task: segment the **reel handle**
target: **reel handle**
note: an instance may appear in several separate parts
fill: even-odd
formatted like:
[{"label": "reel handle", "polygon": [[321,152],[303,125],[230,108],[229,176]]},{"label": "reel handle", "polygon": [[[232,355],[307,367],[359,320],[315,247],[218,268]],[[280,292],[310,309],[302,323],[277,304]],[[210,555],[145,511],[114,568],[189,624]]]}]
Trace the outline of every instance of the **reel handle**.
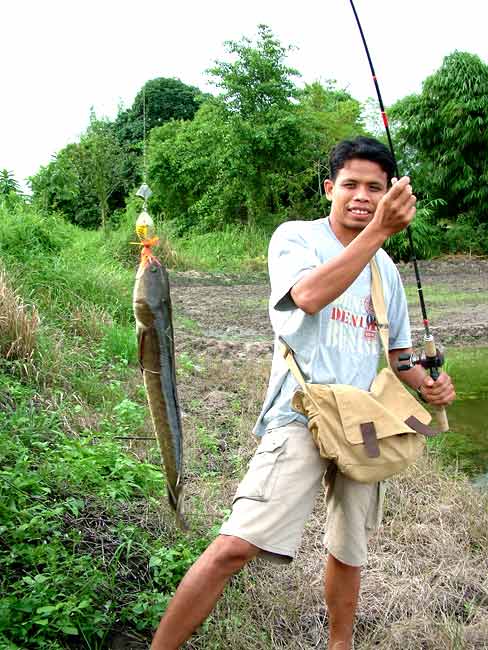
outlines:
[{"label": "reel handle", "polygon": [[449,431],[449,424],[445,407],[435,407],[435,417],[437,424],[437,428],[440,434]]}]

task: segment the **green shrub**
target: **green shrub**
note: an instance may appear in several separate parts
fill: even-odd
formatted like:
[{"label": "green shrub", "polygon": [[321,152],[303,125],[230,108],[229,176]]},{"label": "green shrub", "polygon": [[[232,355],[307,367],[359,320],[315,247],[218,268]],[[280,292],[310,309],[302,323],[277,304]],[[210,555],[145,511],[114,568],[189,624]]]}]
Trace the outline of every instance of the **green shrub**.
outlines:
[{"label": "green shrub", "polygon": [[472,215],[467,214],[465,215],[460,215],[455,222],[447,225],[443,238],[442,248],[444,252],[453,254],[458,253],[483,254],[488,254],[488,223],[479,224],[477,219]]},{"label": "green shrub", "polygon": [[[425,202],[419,202],[416,215],[410,227],[411,231],[415,255],[419,259],[429,259],[440,254],[442,242],[442,230],[431,221],[435,209],[444,203],[441,199],[437,199]],[[396,261],[408,261],[413,255],[406,230],[394,235],[387,240],[384,247],[390,256]]]},{"label": "green shrub", "polygon": [[73,231],[67,222],[57,215],[42,214],[28,205],[20,205],[16,211],[9,211],[0,206],[0,256],[13,258],[20,262],[28,262],[37,260],[41,256],[58,254],[63,248],[68,245],[73,236]]},{"label": "green shrub", "polygon": [[164,476],[160,469],[124,452],[111,435],[124,432],[141,418],[141,407],[127,399],[117,404],[111,426],[106,422],[103,434],[69,437],[62,431],[73,404],[55,408],[45,404],[36,406],[40,399],[34,390],[0,373],[0,458],[0,533],[3,545],[0,560],[0,647],[29,649],[64,648],[74,643],[93,648],[105,648],[108,634],[124,624],[149,633],[161,616],[181,577],[208,543],[208,539],[182,539],[176,530],[161,537],[149,534],[137,514],[142,504],[158,506],[165,493]]}]

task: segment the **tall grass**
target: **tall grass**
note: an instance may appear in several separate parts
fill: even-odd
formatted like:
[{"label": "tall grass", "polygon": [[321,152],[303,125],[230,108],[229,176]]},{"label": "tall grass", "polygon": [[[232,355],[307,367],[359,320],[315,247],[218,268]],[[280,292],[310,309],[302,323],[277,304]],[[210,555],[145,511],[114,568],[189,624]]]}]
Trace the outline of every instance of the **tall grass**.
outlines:
[{"label": "tall grass", "polygon": [[[200,271],[216,273],[234,273],[266,270],[266,256],[270,235],[266,230],[248,226],[229,225],[222,229],[206,233],[193,233],[182,237],[177,235],[171,223],[156,218],[156,231],[161,243],[155,248],[156,255],[167,268],[182,271],[190,269]],[[116,230],[106,236],[100,243],[108,258],[115,260],[127,267],[134,268],[138,262],[139,247],[133,243],[137,241],[135,233],[135,224],[140,206],[130,203]]]},{"label": "tall grass", "polygon": [[27,306],[13,289],[4,269],[0,265],[0,356],[8,360],[15,360],[28,365],[32,360],[34,353],[39,325],[39,315],[35,306]]},{"label": "tall grass", "polygon": [[185,260],[185,265],[192,268],[213,272],[219,272],[236,273],[244,271],[265,271],[267,262],[267,251],[270,235],[264,230],[254,227],[241,227],[233,225],[228,225],[223,230],[202,234],[197,234],[182,238],[171,240],[177,253]]}]

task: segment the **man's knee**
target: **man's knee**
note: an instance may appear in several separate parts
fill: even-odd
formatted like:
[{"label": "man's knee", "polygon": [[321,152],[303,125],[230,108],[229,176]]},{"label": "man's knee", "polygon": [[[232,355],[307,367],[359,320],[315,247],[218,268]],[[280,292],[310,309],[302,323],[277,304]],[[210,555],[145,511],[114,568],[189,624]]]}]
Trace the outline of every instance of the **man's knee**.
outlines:
[{"label": "man's knee", "polygon": [[212,561],[227,573],[234,573],[239,570],[259,553],[259,548],[248,542],[238,537],[227,535],[219,535],[208,549],[211,553]]}]

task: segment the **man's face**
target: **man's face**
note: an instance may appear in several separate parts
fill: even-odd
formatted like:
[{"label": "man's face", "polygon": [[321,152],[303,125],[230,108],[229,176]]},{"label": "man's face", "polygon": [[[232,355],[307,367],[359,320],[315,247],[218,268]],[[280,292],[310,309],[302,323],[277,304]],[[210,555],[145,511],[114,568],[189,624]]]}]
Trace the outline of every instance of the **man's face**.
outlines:
[{"label": "man's face", "polygon": [[327,198],[332,201],[330,221],[333,230],[338,239],[345,245],[351,242],[372,220],[379,202],[388,189],[386,172],[375,162],[359,159],[350,159],[340,170],[335,180],[326,180],[324,184]]}]

